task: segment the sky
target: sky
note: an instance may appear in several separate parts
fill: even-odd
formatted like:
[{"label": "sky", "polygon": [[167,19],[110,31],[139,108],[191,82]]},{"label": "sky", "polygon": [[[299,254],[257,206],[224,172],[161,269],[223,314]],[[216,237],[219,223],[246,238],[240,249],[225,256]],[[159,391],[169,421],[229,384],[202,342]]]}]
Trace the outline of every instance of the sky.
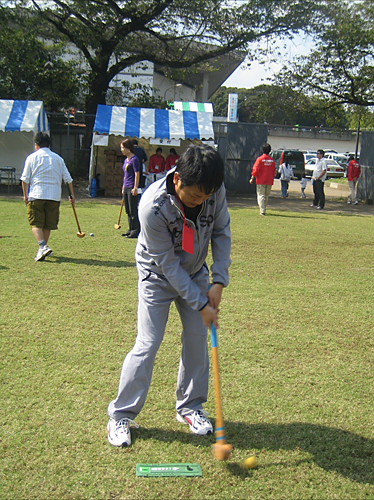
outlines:
[{"label": "sky", "polygon": [[313,46],[313,42],[310,38],[306,38],[302,36],[297,36],[291,41],[284,41],[280,50],[281,54],[276,63],[272,61],[273,57],[269,55],[265,60],[264,65],[254,60],[248,68],[248,62],[244,61],[237,69],[222,85],[226,87],[251,88],[263,84],[271,84],[268,80],[270,78],[282,68],[283,64],[288,62],[294,57],[298,55],[307,55]]}]

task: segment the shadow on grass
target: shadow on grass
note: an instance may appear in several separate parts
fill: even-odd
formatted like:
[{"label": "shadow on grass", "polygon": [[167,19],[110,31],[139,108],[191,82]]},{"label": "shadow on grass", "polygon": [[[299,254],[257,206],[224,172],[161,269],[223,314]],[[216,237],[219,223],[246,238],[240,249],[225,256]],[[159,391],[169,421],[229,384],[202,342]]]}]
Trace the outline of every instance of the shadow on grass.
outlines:
[{"label": "shadow on grass", "polygon": [[319,216],[310,214],[302,215],[296,215],[296,213],[295,212],[279,213],[267,212],[265,217],[277,217],[290,218],[295,219],[293,218],[312,219],[319,219],[324,218]]},{"label": "shadow on grass", "polygon": [[83,259],[67,257],[59,256],[51,256],[43,262],[43,264],[47,263],[52,264],[59,264],[68,263],[78,265],[94,266],[109,267],[121,268],[128,267],[135,267],[135,262],[115,261],[106,261],[94,259]]},{"label": "shadow on grass", "polygon": [[[311,454],[312,458],[292,461],[292,464],[284,463],[276,463],[279,467],[294,466],[298,463],[313,462],[326,471],[333,471],[353,481],[366,484],[374,484],[374,468],[373,464],[374,450],[374,441],[353,433],[336,428],[304,423],[248,425],[244,423],[234,423],[226,422],[227,441],[233,445],[234,449],[279,450],[297,450]],[[209,447],[214,443],[214,436],[204,437],[191,435],[185,432],[162,430],[158,428],[142,428],[134,432],[134,439],[156,439],[163,442],[172,442],[177,440],[183,443]],[[240,477],[246,477],[249,472],[242,469],[239,464],[227,462],[227,466],[231,473]]]}]

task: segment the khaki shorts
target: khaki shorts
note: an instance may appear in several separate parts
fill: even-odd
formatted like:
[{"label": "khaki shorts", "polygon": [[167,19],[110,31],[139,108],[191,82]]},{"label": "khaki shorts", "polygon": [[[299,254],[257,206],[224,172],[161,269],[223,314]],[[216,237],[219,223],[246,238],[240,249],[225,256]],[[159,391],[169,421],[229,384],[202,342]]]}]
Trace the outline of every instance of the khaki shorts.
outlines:
[{"label": "khaki shorts", "polygon": [[58,225],[59,217],[59,210],[60,202],[52,200],[44,200],[39,199],[28,202],[27,209],[27,214],[29,222],[31,227],[41,228],[42,229],[53,230],[57,229]]}]

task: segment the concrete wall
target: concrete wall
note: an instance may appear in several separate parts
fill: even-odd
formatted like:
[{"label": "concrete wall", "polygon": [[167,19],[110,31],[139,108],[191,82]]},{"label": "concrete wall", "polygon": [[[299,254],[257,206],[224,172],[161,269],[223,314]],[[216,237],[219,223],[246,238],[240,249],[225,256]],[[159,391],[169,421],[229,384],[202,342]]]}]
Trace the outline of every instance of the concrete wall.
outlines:
[{"label": "concrete wall", "polygon": [[287,148],[303,150],[332,149],[340,153],[354,152],[356,147],[356,133],[351,131],[346,131],[339,134],[323,129],[288,129],[285,127],[269,127],[268,134],[268,141],[271,145],[273,150],[280,149],[287,149]]}]

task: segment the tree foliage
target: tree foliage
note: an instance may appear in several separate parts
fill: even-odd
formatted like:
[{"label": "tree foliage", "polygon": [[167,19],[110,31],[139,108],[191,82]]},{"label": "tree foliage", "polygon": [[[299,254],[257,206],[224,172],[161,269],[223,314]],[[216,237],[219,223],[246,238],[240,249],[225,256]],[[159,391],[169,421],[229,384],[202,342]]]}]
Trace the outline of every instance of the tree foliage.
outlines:
[{"label": "tree foliage", "polygon": [[[69,43],[84,61],[87,69],[87,95],[85,101],[85,112],[94,115],[98,104],[105,104],[105,99],[111,80],[120,72],[135,63],[147,60],[164,68],[172,78],[174,71],[195,71],[197,66],[237,49],[248,49],[250,43],[265,37],[284,36],[304,27],[308,18],[314,10],[318,2],[310,0],[250,0],[237,3],[223,0],[107,0],[27,0],[0,0],[0,5],[12,5],[17,13],[23,7],[36,19],[40,31],[47,38],[53,36]],[[89,148],[92,124],[87,123],[87,136],[85,144]]]},{"label": "tree foliage", "polygon": [[0,10],[0,98],[8,99],[43,100],[47,110],[52,111],[59,111],[61,107],[75,106],[79,91],[79,81],[73,62],[68,63],[61,60],[61,47],[46,43],[40,39],[37,27],[28,17],[24,17],[21,26],[19,14],[15,20],[13,14],[8,10]]},{"label": "tree foliage", "polygon": [[[283,0],[273,1],[266,0],[242,2],[238,5],[218,0],[119,0],[49,0],[31,0],[32,12],[38,15],[47,25],[47,35],[57,34],[77,49],[87,65],[88,77],[88,95],[86,101],[86,112],[95,113],[97,103],[105,104],[105,96],[111,80],[120,72],[131,65],[143,61],[149,61],[172,70],[188,68],[240,48],[246,47],[248,43],[265,36],[282,35],[287,34],[302,27],[309,12],[308,7],[316,2]],[[24,5],[25,8],[31,4],[25,0],[14,0],[14,6]]]},{"label": "tree foliage", "polygon": [[283,125],[318,126],[322,125],[330,127],[345,128],[349,125],[350,119],[342,105],[333,107],[326,110],[318,98],[312,98],[302,94],[286,86],[266,85],[261,85],[250,89],[242,88],[231,88],[221,87],[211,98],[216,116],[227,117],[228,99],[228,93],[238,93],[238,119],[243,122],[276,124]]},{"label": "tree foliage", "polygon": [[288,86],[305,94],[317,96],[325,109],[338,104],[353,105],[366,107],[374,105],[374,8],[372,0],[364,0],[360,2],[341,0],[337,1],[331,0],[325,4],[324,9],[325,21],[317,25],[315,29],[316,47],[309,55],[297,58],[291,66],[286,67],[277,75],[276,82],[286,81]]}]

